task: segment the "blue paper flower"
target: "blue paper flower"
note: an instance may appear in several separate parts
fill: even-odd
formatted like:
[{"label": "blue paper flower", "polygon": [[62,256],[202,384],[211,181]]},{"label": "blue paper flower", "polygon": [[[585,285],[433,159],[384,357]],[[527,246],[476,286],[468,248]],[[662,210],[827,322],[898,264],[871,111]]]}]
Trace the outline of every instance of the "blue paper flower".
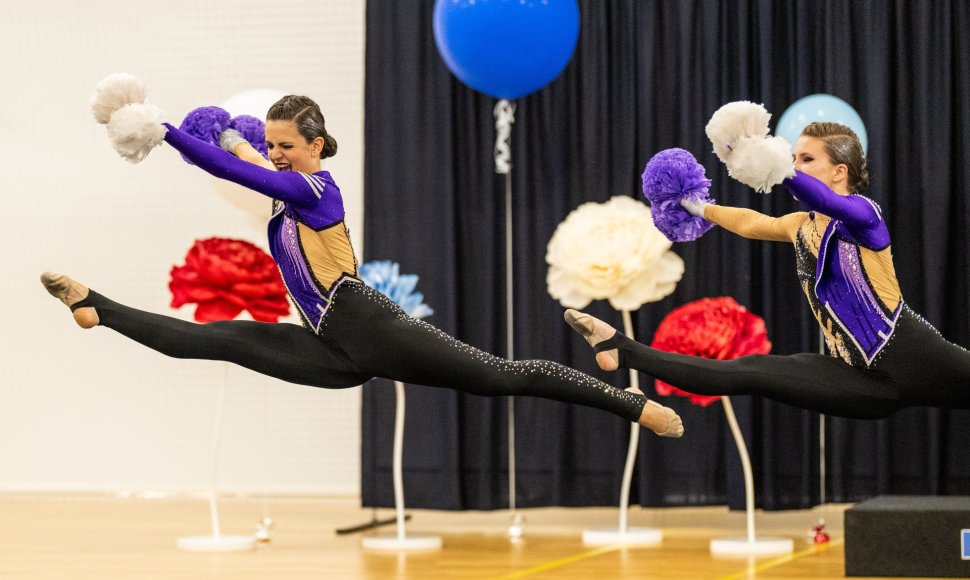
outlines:
[{"label": "blue paper flower", "polygon": [[411,317],[420,319],[432,315],[433,311],[430,307],[423,303],[423,293],[415,291],[418,280],[418,275],[399,275],[399,263],[388,260],[378,260],[362,264],[359,269],[360,278],[369,286],[385,295],[404,310]]}]

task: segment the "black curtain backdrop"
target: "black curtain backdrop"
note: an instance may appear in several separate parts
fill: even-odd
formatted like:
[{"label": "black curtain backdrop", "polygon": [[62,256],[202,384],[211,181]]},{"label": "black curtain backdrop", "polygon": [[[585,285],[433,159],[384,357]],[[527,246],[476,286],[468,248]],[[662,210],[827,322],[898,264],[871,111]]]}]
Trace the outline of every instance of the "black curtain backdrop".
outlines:
[{"label": "black curtain backdrop", "polygon": [[[544,89],[518,101],[513,133],[515,358],[544,358],[562,362],[624,387],[627,374],[596,370],[589,347],[562,322],[562,307],[547,295],[545,251],[555,227],[579,204],[620,195],[639,196],[639,177],[648,158],[666,147],[685,147],[705,165],[719,203],[748,207],[777,216],[798,209],[783,189],[763,197],[730,180],[712,153],[703,128],[717,107],[740,98],[764,103],[775,121],[796,98],[819,92],[841,97],[860,112],[868,130],[872,197],[881,204],[893,238],[897,270],[905,299],[953,342],[970,345],[970,206],[970,5],[965,0],[776,2],[772,0],[704,1],[580,0],[581,32],[575,55],[561,77]],[[468,343],[497,354],[505,354],[504,178],[493,173],[494,101],[466,87],[447,71],[433,41],[431,0],[367,3],[365,155],[365,259],[392,259],[420,277],[419,288],[436,312],[428,321]],[[415,508],[492,509],[508,507],[506,400],[409,385],[404,459],[406,504]],[[888,419],[871,422],[826,418],[826,502],[850,502],[878,494],[970,494],[970,411],[908,409]],[[630,425],[606,412],[522,397],[516,401],[517,498],[519,507],[616,505]],[[729,295],[765,318],[776,355],[818,350],[818,331],[796,282],[793,249],[790,245],[746,240],[716,229],[697,242],[673,246],[687,265],[675,294],[634,313],[636,336],[647,343],[667,311],[696,298]],[[642,435],[631,502],[647,506],[743,504],[742,468],[719,403],[700,409],[679,398],[667,399],[684,419],[688,431],[681,441]],[[759,398],[741,396],[733,400],[753,460],[759,508],[802,508],[820,503],[819,415]],[[373,381],[363,389],[362,501],[369,506],[393,506],[390,472],[395,393],[389,381]],[[621,327],[621,315],[600,301],[587,310]],[[641,376],[650,396],[653,379]]]}]

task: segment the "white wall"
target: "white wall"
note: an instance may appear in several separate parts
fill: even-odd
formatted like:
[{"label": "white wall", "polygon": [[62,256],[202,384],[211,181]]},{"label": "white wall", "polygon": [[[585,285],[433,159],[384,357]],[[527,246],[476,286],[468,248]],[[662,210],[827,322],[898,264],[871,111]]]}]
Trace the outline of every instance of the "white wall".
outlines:
[{"label": "white wall", "polygon": [[224,363],[171,360],[102,327],[84,332],[75,326],[66,308],[47,295],[37,279],[43,270],[64,271],[119,302],[191,320],[191,308],[172,311],[167,287],[171,265],[180,264],[193,240],[213,236],[244,238],[266,248],[265,228],[217,192],[211,177],[188,165],[166,144],[138,165],[130,165],[115,154],[87,107],[94,85],[109,72],[131,72],[147,82],[150,99],[163,108],[174,125],[193,107],[216,104],[251,88],[310,95],[320,103],[340,153],[326,164],[343,190],[357,253],[362,251],[364,0],[292,0],[282,3],[248,0],[169,0],[154,2],[116,0],[0,2],[0,8],[5,27],[0,39],[0,171],[2,256],[0,306],[0,490],[155,490],[171,492],[203,490],[209,485],[216,396],[224,376],[228,384],[220,477],[222,489],[244,491],[356,493],[359,485],[359,389],[328,391],[286,384]]}]

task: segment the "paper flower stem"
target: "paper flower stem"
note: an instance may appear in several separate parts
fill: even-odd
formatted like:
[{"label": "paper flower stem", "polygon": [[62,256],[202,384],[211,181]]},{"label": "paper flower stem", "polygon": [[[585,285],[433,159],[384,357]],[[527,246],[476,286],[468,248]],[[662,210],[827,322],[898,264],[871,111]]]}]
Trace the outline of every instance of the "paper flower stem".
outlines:
[{"label": "paper flower stem", "polygon": [[405,393],[404,384],[399,381],[395,381],[396,399],[396,406],[393,451],[393,480],[395,501],[397,532],[398,540],[405,540],[405,526],[403,483],[403,443],[405,412]]},{"label": "paper flower stem", "polygon": [[209,506],[212,534],[214,538],[219,538],[221,534],[220,522],[217,504],[217,490],[218,484],[222,426],[224,412],[225,396],[227,388],[229,362],[223,362],[222,371],[222,380],[219,388],[213,437],[212,464],[212,475]]},{"label": "paper flower stem", "polygon": [[734,413],[732,405],[728,396],[721,396],[722,401],[727,419],[741,459],[745,486],[746,515],[747,527],[747,538],[749,543],[753,544],[755,540],[754,501],[754,493],[753,474],[749,457],[745,442]]},{"label": "paper flower stem", "polygon": [[[638,448],[640,427],[637,423],[631,423],[629,445],[621,488],[620,498],[619,523],[618,529],[621,534],[626,533],[628,528],[628,515],[629,497],[633,471]],[[628,310],[621,310],[624,326],[624,332],[629,338],[634,339],[634,331],[632,323],[632,318]],[[631,387],[639,388],[638,372],[631,368],[629,372]]]}]

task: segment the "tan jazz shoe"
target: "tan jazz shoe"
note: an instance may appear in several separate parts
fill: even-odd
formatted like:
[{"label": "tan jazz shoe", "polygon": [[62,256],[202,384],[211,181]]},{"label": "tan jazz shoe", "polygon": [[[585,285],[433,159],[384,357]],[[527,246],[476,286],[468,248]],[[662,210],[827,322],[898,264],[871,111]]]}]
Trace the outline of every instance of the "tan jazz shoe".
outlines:
[{"label": "tan jazz shoe", "polygon": [[608,371],[613,371],[619,368],[619,354],[613,339],[618,333],[612,326],[588,314],[571,309],[567,309],[564,314],[565,321],[589,343],[596,353],[596,360],[601,369]]},{"label": "tan jazz shoe", "polygon": [[89,293],[89,289],[81,283],[75,281],[66,275],[49,272],[44,272],[41,276],[41,281],[47,291],[71,309],[76,323],[83,328],[92,328],[100,323],[96,309],[86,303]]},{"label": "tan jazz shoe", "polygon": [[673,409],[664,406],[652,400],[647,400],[646,404],[659,408],[664,414],[666,418],[666,425],[665,429],[661,431],[656,429],[645,423],[642,417],[639,424],[651,430],[659,436],[675,438],[680,438],[684,432],[683,422],[679,416]]}]

